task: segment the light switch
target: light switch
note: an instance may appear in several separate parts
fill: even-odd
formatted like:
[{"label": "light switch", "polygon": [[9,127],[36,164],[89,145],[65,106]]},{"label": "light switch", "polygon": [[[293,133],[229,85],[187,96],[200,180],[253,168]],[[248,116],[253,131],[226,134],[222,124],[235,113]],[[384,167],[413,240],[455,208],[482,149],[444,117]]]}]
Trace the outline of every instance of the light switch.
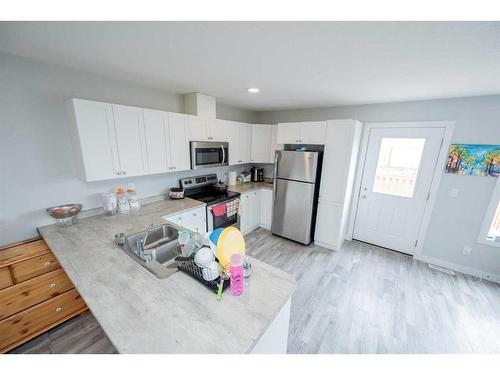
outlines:
[{"label": "light switch", "polygon": [[458,197],[459,193],[459,189],[457,188],[452,188],[450,191],[449,196],[453,198],[454,198]]}]

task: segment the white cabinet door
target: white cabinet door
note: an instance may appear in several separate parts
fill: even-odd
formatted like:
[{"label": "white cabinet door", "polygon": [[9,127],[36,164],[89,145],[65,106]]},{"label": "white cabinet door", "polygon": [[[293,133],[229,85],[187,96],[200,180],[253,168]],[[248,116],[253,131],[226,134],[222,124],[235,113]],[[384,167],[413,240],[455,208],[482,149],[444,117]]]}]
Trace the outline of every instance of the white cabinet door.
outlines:
[{"label": "white cabinet door", "polygon": [[260,216],[260,225],[267,229],[271,228],[272,219],[273,201],[273,193],[271,189],[261,189],[261,193]]},{"label": "white cabinet door", "polygon": [[207,120],[196,116],[188,116],[189,136],[189,141],[204,141],[209,140],[208,135],[208,129]]},{"label": "white cabinet door", "polygon": [[239,212],[240,216],[240,230],[243,234],[247,233],[250,227],[250,222],[251,214],[249,211],[250,208],[248,194],[245,193],[240,195],[240,208]]},{"label": "white cabinet door", "polygon": [[277,143],[282,144],[295,144],[300,143],[301,131],[301,123],[279,123],[277,130]]},{"label": "white cabinet door", "polygon": [[278,126],[276,125],[272,125],[271,128],[272,128],[271,147],[270,159],[269,162],[274,164],[275,160],[275,151],[283,149],[283,146],[280,144],[278,144],[277,135],[278,130]]},{"label": "white cabinet door", "polygon": [[229,129],[230,131],[230,126],[229,121],[215,119],[207,120],[208,128],[208,139],[211,140],[224,142],[228,142],[230,138]]},{"label": "white cabinet door", "polygon": [[268,125],[252,125],[251,128],[252,132],[251,143],[251,162],[256,163],[269,163],[271,159],[272,132],[272,126]]},{"label": "white cabinet door", "polygon": [[206,227],[206,209],[204,205],[203,207],[199,207],[189,211],[169,216],[162,218],[164,219],[189,230],[203,234],[207,232]]},{"label": "white cabinet door", "polygon": [[119,177],[120,169],[113,116],[112,104],[77,99],[73,99],[68,103],[74,119],[72,130],[72,134],[75,140],[79,145],[81,162],[80,166],[82,177],[85,181],[94,181],[110,179]]},{"label": "white cabinet door", "polygon": [[346,183],[349,171],[349,167],[353,146],[353,139],[355,128],[353,125],[330,125],[327,131],[326,142],[323,157],[323,161],[320,190],[321,199],[340,203],[344,202],[346,190]]},{"label": "white cabinet door", "polygon": [[170,153],[170,158],[169,171],[181,171],[190,169],[190,159],[189,150],[188,131],[187,116],[182,114],[172,113],[167,113],[168,121],[168,134],[167,134]]},{"label": "white cabinet door", "polygon": [[256,228],[260,225],[260,207],[261,203],[260,194],[260,190],[256,190],[249,193],[248,192],[249,197],[250,213],[250,217],[249,221],[250,225],[250,230],[252,230]]},{"label": "white cabinet door", "polygon": [[299,143],[306,144],[325,144],[326,124],[325,120],[319,122],[305,122],[301,123],[301,129],[300,134]]},{"label": "white cabinet door", "polygon": [[249,124],[239,124],[239,128],[238,132],[239,134],[239,146],[241,153],[240,164],[245,164],[251,162],[251,140],[252,126]]},{"label": "white cabinet door", "polygon": [[112,104],[114,118],[117,143],[121,170],[125,176],[135,176],[147,174],[147,157],[144,133],[143,108]]},{"label": "white cabinet door", "polygon": [[345,227],[342,226],[343,209],[343,205],[335,202],[320,201],[318,207],[317,217],[314,241],[320,246],[326,247],[333,250],[338,250],[341,246],[343,237],[342,232]]},{"label": "white cabinet door", "polygon": [[164,112],[155,110],[144,109],[144,130],[146,142],[148,164],[149,168],[148,169],[150,174],[163,173],[168,172],[170,150],[168,150],[168,134],[166,134],[166,128]]},{"label": "white cabinet door", "polygon": [[230,137],[229,164],[233,165],[250,163],[251,159],[251,137],[252,129],[250,124],[247,124],[235,122],[230,122]]}]

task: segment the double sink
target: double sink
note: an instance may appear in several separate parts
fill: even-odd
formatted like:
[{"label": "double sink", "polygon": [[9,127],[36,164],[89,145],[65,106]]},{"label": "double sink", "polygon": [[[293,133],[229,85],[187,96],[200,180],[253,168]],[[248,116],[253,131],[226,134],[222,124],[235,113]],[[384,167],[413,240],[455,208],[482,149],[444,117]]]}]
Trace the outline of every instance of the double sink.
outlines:
[{"label": "double sink", "polygon": [[142,266],[147,269],[159,278],[166,278],[177,272],[177,266],[175,259],[181,253],[178,241],[178,229],[171,225],[167,224],[163,224],[158,226],[149,228],[147,230],[130,235],[125,237],[125,243],[121,247],[123,251]]}]

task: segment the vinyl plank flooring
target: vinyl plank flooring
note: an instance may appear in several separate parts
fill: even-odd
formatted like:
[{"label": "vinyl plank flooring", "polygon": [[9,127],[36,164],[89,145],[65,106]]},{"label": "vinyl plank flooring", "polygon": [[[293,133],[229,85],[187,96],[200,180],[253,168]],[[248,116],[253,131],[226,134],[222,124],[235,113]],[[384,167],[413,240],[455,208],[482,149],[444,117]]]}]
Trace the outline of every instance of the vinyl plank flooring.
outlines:
[{"label": "vinyl plank flooring", "polygon": [[451,276],[432,270],[425,264],[414,260],[409,256],[355,241],[348,243],[337,253],[313,245],[308,247],[271,235],[268,230],[258,229],[246,236],[248,254],[293,274],[297,278],[298,286],[292,300],[288,353],[500,353],[500,341],[498,337],[500,330],[500,285],[486,281],[481,281],[459,273]]},{"label": "vinyl plank flooring", "polygon": [[[265,229],[257,229],[246,236],[247,253],[254,257],[294,275],[299,283],[292,299],[288,349],[288,353],[361,353],[365,354],[388,353],[500,353],[500,285],[480,280],[458,273],[452,276],[438,272],[406,255],[358,242],[347,242],[340,251],[334,252],[314,245],[307,247],[273,235]],[[116,353],[115,349],[91,313],[72,319],[16,349],[12,353]]]}]

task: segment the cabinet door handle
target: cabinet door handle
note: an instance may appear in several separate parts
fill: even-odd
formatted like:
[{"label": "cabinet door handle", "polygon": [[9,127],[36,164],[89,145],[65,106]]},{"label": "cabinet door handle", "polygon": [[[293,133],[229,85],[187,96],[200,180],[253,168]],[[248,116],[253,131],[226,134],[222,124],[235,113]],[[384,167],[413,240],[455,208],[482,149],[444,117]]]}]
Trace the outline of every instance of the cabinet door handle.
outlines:
[{"label": "cabinet door handle", "polygon": [[50,286],[50,288],[55,288],[56,286],[56,284],[55,283],[51,283]]},{"label": "cabinet door handle", "polygon": [[62,311],[62,307],[57,307],[55,310],[55,312],[61,312]]}]

